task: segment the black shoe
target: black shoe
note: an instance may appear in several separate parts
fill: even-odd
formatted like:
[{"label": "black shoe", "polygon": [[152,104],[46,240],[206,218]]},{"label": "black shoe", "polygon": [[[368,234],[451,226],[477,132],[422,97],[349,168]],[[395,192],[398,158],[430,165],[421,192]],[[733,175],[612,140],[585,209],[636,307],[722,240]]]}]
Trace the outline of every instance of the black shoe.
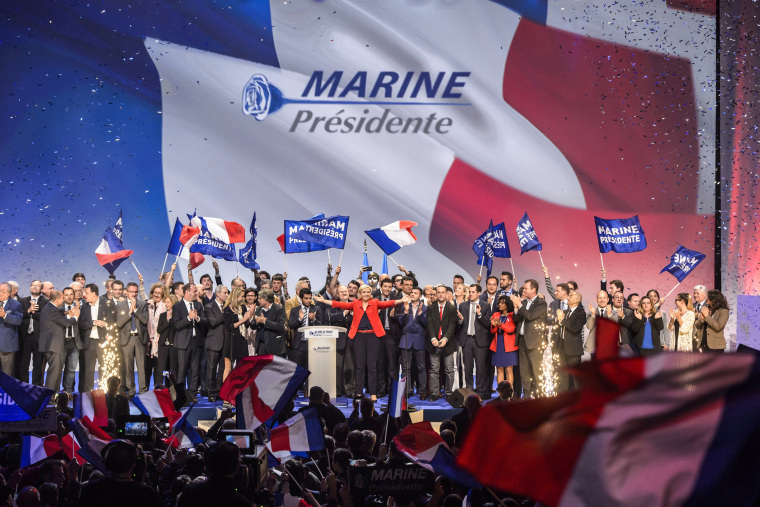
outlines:
[{"label": "black shoe", "polygon": [[218,397],[214,394],[210,394],[208,397],[209,402],[213,403],[216,402],[217,398]]},{"label": "black shoe", "polygon": [[419,395],[420,400],[423,401],[427,400],[428,399],[428,395],[424,393],[423,393]]},{"label": "black shoe", "polygon": [[209,396],[209,392],[206,390],[200,390],[200,395],[203,397],[207,397]]},{"label": "black shoe", "polygon": [[439,398],[439,396],[435,394],[431,394],[429,398],[430,401],[433,402],[438,400]]}]

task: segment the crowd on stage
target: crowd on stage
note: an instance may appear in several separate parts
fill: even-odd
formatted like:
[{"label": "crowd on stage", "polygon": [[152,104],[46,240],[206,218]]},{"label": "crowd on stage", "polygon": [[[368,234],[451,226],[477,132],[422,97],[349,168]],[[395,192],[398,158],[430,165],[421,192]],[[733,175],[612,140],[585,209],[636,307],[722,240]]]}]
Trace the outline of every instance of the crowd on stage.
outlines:
[{"label": "crowd on stage", "polygon": [[[221,385],[238,362],[248,356],[269,354],[284,357],[312,371],[323,366],[309,363],[304,331],[311,326],[343,327],[336,342],[336,393],[326,393],[316,386],[301,390],[323,419],[327,448],[306,459],[292,459],[260,481],[253,480],[255,466],[242,459],[238,446],[216,440],[221,429],[235,427],[228,407],[194,452],[167,450],[159,438],[136,445],[128,440],[116,440],[102,453],[107,473],[54,458],[21,470],[18,434],[6,433],[0,443],[0,505],[30,505],[208,505],[221,500],[231,505],[281,505],[299,498],[311,505],[390,504],[388,498],[353,497],[347,475],[349,465],[404,461],[391,438],[409,422],[408,413],[397,419],[379,413],[378,399],[389,395],[393,382],[405,377],[408,397],[417,396],[421,402],[448,398],[458,388],[467,388],[467,402],[458,417],[441,425],[440,435],[454,452],[462,443],[471,419],[483,403],[506,403],[578,388],[580,384],[563,369],[594,355],[597,324],[602,317],[618,322],[619,343],[628,353],[646,356],[670,351],[725,352],[724,328],[730,311],[722,293],[696,284],[691,292],[675,293],[669,305],[656,289],[629,291],[621,280],[607,280],[603,269],[600,288],[584,288],[570,280],[554,285],[545,266],[543,281],[529,279],[520,284],[508,272],[467,283],[462,275],[426,285],[402,265],[393,277],[361,269],[357,278],[341,280],[341,268],[328,265],[325,279],[318,282],[255,269],[249,283],[239,276],[224,284],[214,261],[215,277],[204,274],[197,285],[188,265],[188,283],[174,282],[175,265],[149,286],[139,274],[136,282],[109,278],[103,283],[89,283],[83,273],[76,273],[62,290],[49,281],[34,280],[25,296],[14,281],[0,283],[0,370],[18,379],[58,391],[59,431],[67,433],[69,393],[89,391],[109,379],[108,410],[121,410],[134,395],[171,386],[176,408],[188,405],[200,396],[216,403]],[[460,505],[468,489],[440,476],[431,490],[417,498],[395,498],[401,504]],[[353,397],[354,412],[348,420],[331,403],[335,397]],[[484,492],[468,490],[473,506],[500,501]],[[546,347],[552,348],[548,367],[557,372],[547,387]],[[293,404],[281,417],[283,422],[293,411]]]}]

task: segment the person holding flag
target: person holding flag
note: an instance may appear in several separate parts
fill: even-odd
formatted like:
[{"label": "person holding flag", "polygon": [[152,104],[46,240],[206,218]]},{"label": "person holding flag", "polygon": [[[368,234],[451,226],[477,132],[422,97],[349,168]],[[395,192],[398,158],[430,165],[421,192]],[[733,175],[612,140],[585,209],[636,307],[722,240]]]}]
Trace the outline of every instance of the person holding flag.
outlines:
[{"label": "person holding flag", "polygon": [[359,289],[359,297],[351,302],[344,302],[326,299],[320,296],[315,296],[314,300],[332,307],[353,311],[353,318],[348,335],[353,341],[356,369],[356,393],[361,394],[364,389],[365,369],[368,377],[368,391],[373,402],[377,400],[377,363],[378,351],[380,342],[379,338],[385,335],[384,327],[379,318],[379,311],[396,305],[411,302],[405,294],[401,299],[383,301],[373,298],[370,286],[362,284]]}]

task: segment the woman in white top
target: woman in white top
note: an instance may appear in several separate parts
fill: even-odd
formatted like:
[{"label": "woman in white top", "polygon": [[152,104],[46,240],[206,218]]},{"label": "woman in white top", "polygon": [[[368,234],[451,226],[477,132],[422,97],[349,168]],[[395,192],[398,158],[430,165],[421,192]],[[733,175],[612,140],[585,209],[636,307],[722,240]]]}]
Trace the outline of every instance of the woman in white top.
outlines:
[{"label": "woman in white top", "polygon": [[678,293],[675,300],[676,307],[670,313],[670,321],[667,328],[672,331],[672,335],[674,339],[672,350],[679,351],[686,351],[690,352],[694,351],[693,336],[693,327],[695,319],[691,298],[688,293]]}]

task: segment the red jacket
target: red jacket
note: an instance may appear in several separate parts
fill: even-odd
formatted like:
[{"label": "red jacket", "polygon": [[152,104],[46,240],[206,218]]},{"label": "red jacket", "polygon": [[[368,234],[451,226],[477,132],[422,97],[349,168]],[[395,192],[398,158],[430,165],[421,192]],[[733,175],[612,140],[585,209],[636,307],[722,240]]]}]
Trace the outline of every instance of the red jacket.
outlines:
[{"label": "red jacket", "polygon": [[[376,336],[380,337],[385,335],[384,327],[380,321],[378,313],[380,309],[389,308],[395,306],[396,300],[381,301],[377,299],[373,298],[368,301],[367,310],[367,314],[369,321]],[[365,312],[363,308],[361,299],[356,299],[351,302],[332,301],[332,306],[340,309],[353,311],[353,318],[351,327],[348,333],[349,338],[353,339],[357,332],[361,320]]]},{"label": "red jacket", "polygon": [[[504,352],[511,352],[518,349],[516,341],[515,331],[516,327],[513,318],[512,314],[507,314],[507,320],[499,326],[491,325],[491,332],[493,333],[493,337],[490,349],[492,352],[496,352],[497,342],[497,336],[499,331],[502,331],[504,335]],[[502,315],[498,314],[500,318]]]}]

